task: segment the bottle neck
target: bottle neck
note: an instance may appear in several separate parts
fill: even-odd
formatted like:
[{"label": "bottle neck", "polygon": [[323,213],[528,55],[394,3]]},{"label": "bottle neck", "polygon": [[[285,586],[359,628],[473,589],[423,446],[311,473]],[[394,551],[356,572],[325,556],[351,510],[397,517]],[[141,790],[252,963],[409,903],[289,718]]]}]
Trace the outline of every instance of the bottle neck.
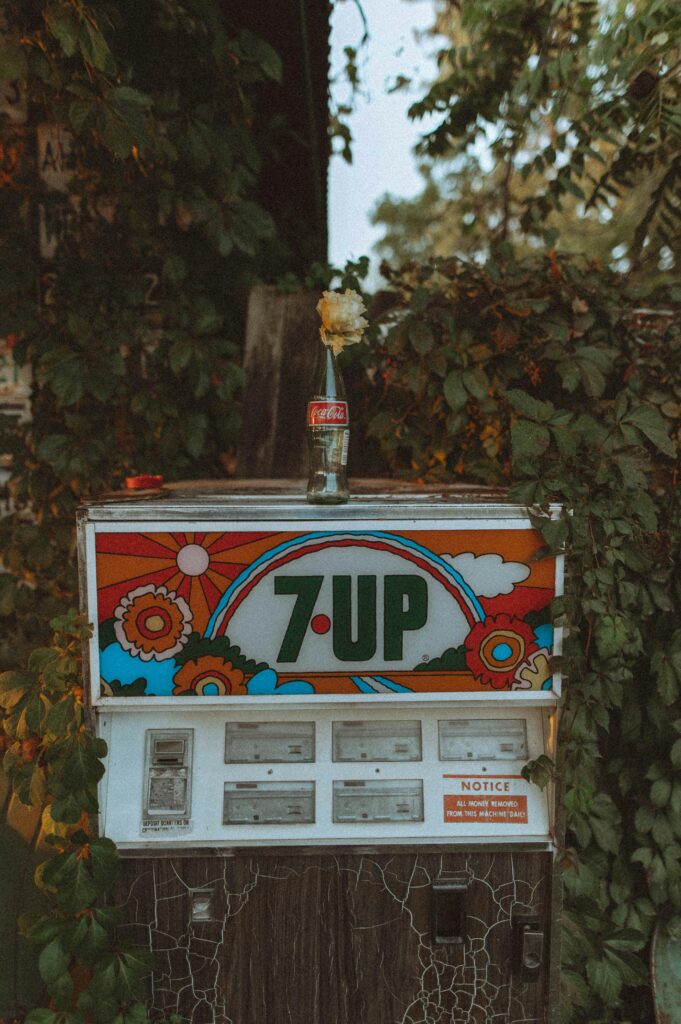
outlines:
[{"label": "bottle neck", "polygon": [[321,371],[319,378],[318,394],[326,398],[345,400],[345,390],[341,373],[337,363],[337,359],[331,348],[324,345],[322,354]]}]

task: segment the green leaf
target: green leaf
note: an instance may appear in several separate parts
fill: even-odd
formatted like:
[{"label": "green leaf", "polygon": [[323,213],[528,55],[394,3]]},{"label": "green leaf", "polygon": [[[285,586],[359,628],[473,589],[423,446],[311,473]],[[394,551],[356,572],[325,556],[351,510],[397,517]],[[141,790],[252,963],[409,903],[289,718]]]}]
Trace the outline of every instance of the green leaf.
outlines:
[{"label": "green leaf", "polygon": [[532,760],[522,767],[521,772],[522,776],[543,791],[552,780],[555,776],[555,766],[553,761],[547,755],[540,755],[536,760]]},{"label": "green leaf", "polygon": [[546,451],[550,443],[550,435],[547,427],[525,420],[520,420],[511,427],[511,437],[513,461],[519,465],[529,462],[533,462]]},{"label": "green leaf", "polygon": [[85,733],[78,733],[71,745],[67,756],[62,766],[62,777],[64,785],[75,790],[86,789],[94,786],[104,773],[104,767],[94,751],[92,737]]},{"label": "green leaf", "polygon": [[673,660],[668,657],[666,651],[658,649],[654,651],[651,660],[651,667],[656,676],[657,684],[657,690],[664,704],[670,706],[675,702],[679,694],[680,688],[679,673],[676,668]]},{"label": "green leaf", "polygon": [[45,20],[48,28],[51,33],[59,42],[65,55],[69,57],[74,55],[77,48],[80,29],[79,19],[74,9],[67,5],[61,5],[57,10],[46,13]]},{"label": "green leaf", "polygon": [[652,406],[639,406],[627,413],[622,421],[632,424],[642,433],[663,453],[673,458],[678,455],[676,447],[668,435],[665,421],[657,409]]},{"label": "green leaf", "polygon": [[98,891],[91,874],[87,859],[81,858],[74,852],[55,859],[56,863],[49,862],[43,874],[43,878],[46,884],[55,886],[57,893],[56,897],[57,901],[64,909],[77,912],[90,905],[97,897]]},{"label": "green leaf", "polygon": [[186,416],[182,428],[182,434],[184,443],[187,450],[192,457],[198,458],[202,452],[205,441],[206,432],[208,428],[208,421],[207,417],[204,413],[194,412]]},{"label": "green leaf", "polygon": [[443,389],[444,395],[448,403],[453,410],[457,411],[464,408],[468,400],[468,393],[464,387],[461,370],[455,369],[450,372],[445,379],[443,385]]},{"label": "green leaf", "polygon": [[277,82],[281,81],[282,69],[282,63],[280,57],[271,45],[248,29],[243,29],[237,39],[231,43],[230,47],[241,59],[258,66],[264,75]]},{"label": "green leaf", "polygon": [[270,215],[260,206],[254,202],[238,201],[231,205],[228,212],[228,220],[226,227],[235,245],[248,255],[254,255],[259,241],[272,237],[274,233],[274,223]]},{"label": "green leaf", "polygon": [[621,950],[638,951],[645,945],[646,941],[645,935],[636,929],[624,928],[604,937],[604,944],[608,947],[615,950]]},{"label": "green leaf", "polygon": [[550,421],[555,413],[555,407],[549,402],[541,401],[533,397],[518,389],[510,389],[504,393],[506,398],[510,402],[514,409],[529,419],[545,423]]},{"label": "green leaf", "polygon": [[29,797],[31,806],[35,808],[42,808],[44,804],[47,791],[47,787],[45,773],[42,767],[38,765],[34,765],[29,788]]},{"label": "green leaf", "polygon": [[420,319],[414,319],[410,325],[409,330],[409,338],[414,349],[419,355],[424,355],[432,350],[434,343],[434,338],[433,333],[429,325]]},{"label": "green leaf", "polygon": [[677,768],[681,768],[681,738],[673,743],[670,753],[670,759],[673,766]]},{"label": "green leaf", "polygon": [[8,709],[15,706],[18,701],[25,695],[36,690],[37,681],[34,675],[30,673],[15,671],[0,672],[0,706]]},{"label": "green leaf", "polygon": [[169,353],[169,364],[174,374],[179,375],[186,367],[192,358],[194,347],[191,337],[183,337],[175,341],[171,347]]},{"label": "green leaf", "polygon": [[66,407],[73,405],[82,398],[85,388],[86,369],[83,357],[79,353],[73,352],[50,354],[50,361],[45,367],[45,376],[60,405]]},{"label": "green leaf", "polygon": [[621,973],[611,961],[605,957],[599,960],[593,959],[587,960],[586,967],[587,978],[594,992],[601,997],[606,1006],[610,1007],[614,1006],[620,994],[622,986],[622,980]]},{"label": "green leaf", "polygon": [[553,552],[562,549],[567,539],[568,531],[568,525],[565,518],[559,517],[560,518],[542,519],[538,524],[541,532],[549,547]]},{"label": "green leaf", "polygon": [[102,890],[107,891],[115,884],[120,870],[119,856],[115,844],[105,837],[94,841],[90,845],[90,855],[92,862],[93,875],[95,882]]},{"label": "green leaf", "polygon": [[464,385],[471,395],[479,400],[483,400],[487,397],[489,386],[489,380],[485,371],[481,365],[466,368],[463,372],[463,381]]},{"label": "green leaf", "polygon": [[596,624],[594,632],[599,655],[605,659],[617,656],[621,651],[628,637],[628,629],[626,621],[622,616],[605,615]]},{"label": "green leaf", "polygon": [[95,101],[87,99],[75,99],[69,106],[69,120],[73,128],[76,133],[82,132],[85,128],[92,127],[96,120],[98,107]]},{"label": "green leaf", "polygon": [[71,954],[64,949],[59,938],[54,938],[42,951],[39,958],[39,968],[41,976],[45,982],[49,985],[66,972],[70,963],[71,958]]},{"label": "green leaf", "polygon": [[154,105],[151,97],[129,86],[119,86],[110,91],[109,96],[111,100],[127,103],[131,103],[144,108],[148,108]]},{"label": "green leaf", "polygon": [[592,831],[597,844],[603,850],[610,853],[617,853],[619,849],[621,841],[619,830],[615,828],[611,822],[605,821],[594,815],[588,815],[588,823]]},{"label": "green leaf", "polygon": [[628,948],[615,948],[612,942],[608,941],[605,950],[605,956],[620,973],[624,984],[628,986],[637,986],[649,984],[649,976],[647,966]]},{"label": "green leaf", "polygon": [[56,1024],[61,1015],[57,1011],[45,1008],[36,1008],[29,1011],[25,1019],[25,1024]]},{"label": "green leaf", "polygon": [[52,706],[48,712],[46,722],[47,731],[57,737],[61,738],[67,736],[70,730],[77,725],[74,715],[74,700],[73,696],[69,694]]},{"label": "green leaf", "polygon": [[73,992],[73,981],[70,972],[66,971],[53,981],[47,984],[48,989],[53,1000],[56,1006],[62,1010],[66,1010],[70,1005]]},{"label": "green leaf", "polygon": [[104,73],[111,74],[115,73],[116,67],[110,49],[101,31],[88,20],[83,18],[80,25],[79,40],[80,50],[86,62]]},{"label": "green leaf", "polygon": [[578,359],[577,363],[585,393],[591,397],[600,397],[605,390],[606,384],[606,380],[602,372],[596,364],[587,359]]},{"label": "green leaf", "polygon": [[652,803],[657,807],[665,807],[670,800],[672,784],[670,779],[659,779],[651,786],[650,796]]}]

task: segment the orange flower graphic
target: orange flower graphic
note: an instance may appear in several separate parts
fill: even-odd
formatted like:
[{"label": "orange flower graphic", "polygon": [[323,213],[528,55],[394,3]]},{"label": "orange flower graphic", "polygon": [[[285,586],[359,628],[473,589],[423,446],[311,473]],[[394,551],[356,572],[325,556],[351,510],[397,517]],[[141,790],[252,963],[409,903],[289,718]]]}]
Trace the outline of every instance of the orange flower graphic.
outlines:
[{"label": "orange flower graphic", "polygon": [[148,584],[132,591],[122,598],[114,613],[114,629],[116,637],[123,648],[144,661],[169,659],[179,652],[186,643],[191,632],[191,612],[187,603],[173,592],[169,593],[165,587]]},{"label": "orange flower graphic", "polygon": [[511,687],[516,669],[532,654],[537,651],[538,647],[533,631],[529,625],[522,620],[503,614],[487,618],[473,627],[465,640],[465,659],[467,665],[475,677],[484,685],[489,685],[494,689],[506,689]]},{"label": "orange flower graphic", "polygon": [[228,695],[234,693],[247,694],[244,672],[235,668],[232,663],[214,655],[203,655],[196,659],[188,661],[174,676],[174,694],[179,694],[192,692],[198,695]]}]

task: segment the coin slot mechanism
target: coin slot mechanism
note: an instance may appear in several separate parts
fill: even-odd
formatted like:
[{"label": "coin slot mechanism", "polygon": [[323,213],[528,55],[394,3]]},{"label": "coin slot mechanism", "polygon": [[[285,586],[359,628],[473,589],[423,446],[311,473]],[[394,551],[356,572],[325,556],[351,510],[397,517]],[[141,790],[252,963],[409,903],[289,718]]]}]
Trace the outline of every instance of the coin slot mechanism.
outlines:
[{"label": "coin slot mechanism", "polygon": [[315,782],[256,782],[245,781],[224,783],[223,814],[223,825],[274,825],[309,824],[315,822]]},{"label": "coin slot mechanism", "polygon": [[423,821],[423,780],[392,780],[337,780],[333,782],[333,821],[338,824],[354,823],[415,822]]},{"label": "coin slot mechanism", "polygon": [[153,739],[152,760],[152,764],[162,766],[182,766],[185,764],[186,742],[184,738],[177,738],[169,739],[156,736]]},{"label": "coin slot mechanism", "polygon": [[420,761],[422,757],[421,724],[419,720],[396,721],[358,721],[333,721],[333,762]]},{"label": "coin slot mechanism", "polygon": [[313,762],[315,758],[315,722],[252,722],[227,722],[225,729],[225,763],[231,764],[270,763],[306,763]]},{"label": "coin slot mechanism", "polygon": [[476,720],[447,720],[438,722],[439,736],[439,756],[441,761],[471,761],[524,760],[528,759],[527,736],[527,725],[524,719],[480,719]]},{"label": "coin slot mechanism", "polygon": [[189,889],[190,901],[190,919],[193,924],[198,923],[211,922],[219,920],[217,892],[215,888]]},{"label": "coin slot mechanism", "polygon": [[145,769],[145,788],[144,817],[146,821],[156,819],[186,819],[190,813],[191,783],[191,769],[193,730],[146,730]]}]

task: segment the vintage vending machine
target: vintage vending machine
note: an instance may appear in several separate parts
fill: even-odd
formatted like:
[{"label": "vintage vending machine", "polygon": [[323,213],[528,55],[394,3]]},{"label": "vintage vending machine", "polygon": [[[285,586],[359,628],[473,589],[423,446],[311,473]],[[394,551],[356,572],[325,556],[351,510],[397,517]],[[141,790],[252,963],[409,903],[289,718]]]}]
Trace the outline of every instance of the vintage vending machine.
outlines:
[{"label": "vintage vending machine", "polygon": [[124,852],[123,903],[129,935],[156,953],[150,996],[154,1012],[202,1024],[545,1024],[556,1015],[557,887],[554,881],[555,795],[528,782],[521,769],[544,753],[554,758],[560,686],[554,667],[561,637],[551,623],[551,603],[562,587],[562,558],[549,556],[526,510],[493,493],[450,489],[409,493],[388,484],[337,507],[309,506],[301,495],[281,487],[203,492],[177,486],[147,497],[96,501],[80,511],[79,532],[85,610],[96,628],[87,653],[92,716],[109,749],[100,796],[101,828]]}]

